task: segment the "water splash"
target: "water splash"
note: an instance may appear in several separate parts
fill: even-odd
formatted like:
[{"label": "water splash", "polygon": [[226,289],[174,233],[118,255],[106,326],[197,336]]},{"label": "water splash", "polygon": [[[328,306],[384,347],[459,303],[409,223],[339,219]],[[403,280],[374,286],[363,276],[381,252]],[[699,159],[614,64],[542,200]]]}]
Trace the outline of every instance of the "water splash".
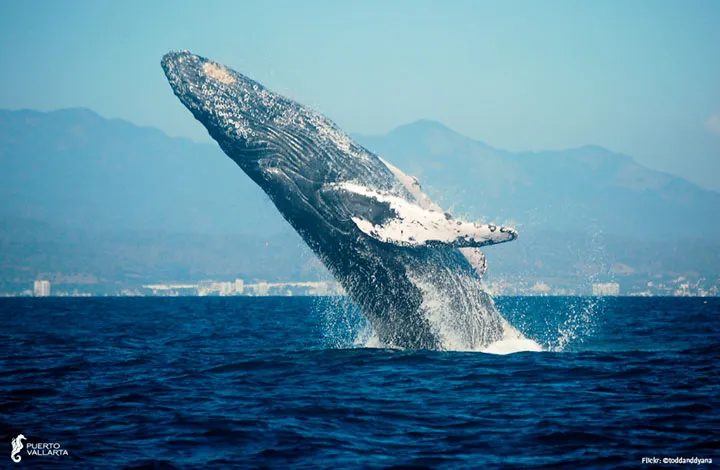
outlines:
[{"label": "water splash", "polygon": [[507,319],[521,331],[547,351],[559,352],[579,349],[586,339],[593,334],[597,318],[602,313],[602,299],[591,297],[532,297],[533,302],[529,302],[527,297],[504,297],[497,299],[499,307]]},{"label": "water splash", "polygon": [[[379,338],[374,333],[371,325],[359,309],[346,297],[318,297],[315,302],[315,308],[322,320],[323,335],[325,347],[336,349],[369,348],[390,348],[380,342]],[[452,334],[452,329],[456,326],[450,316],[440,311],[430,311],[437,321],[441,322],[440,326],[445,332],[442,349],[446,351],[475,352],[504,355],[519,352],[540,352],[546,350],[540,343],[526,337],[506,321],[502,319],[503,334],[501,339],[485,347],[468,345],[459,340],[457,336]]]},{"label": "water splash", "polygon": [[[537,297],[532,303],[523,297],[502,297],[494,299],[482,290],[477,291],[476,281],[455,276],[446,276],[434,271],[423,272],[415,265],[407,265],[406,270],[408,277],[421,292],[423,297],[421,309],[440,340],[440,349],[446,351],[479,352],[494,354],[549,351],[556,352],[578,349],[593,332],[598,315],[602,312],[603,299],[591,297],[541,297],[544,307],[537,309]],[[364,315],[347,297],[319,298],[317,306],[323,320],[325,346],[332,348],[384,348]],[[598,256],[602,256],[602,245],[598,243]],[[594,283],[595,277],[589,277],[587,282]],[[462,292],[469,295],[455,295]]]},{"label": "water splash", "polygon": [[370,323],[358,308],[346,297],[317,297],[315,301],[315,310],[319,313],[322,320],[323,335],[325,348],[342,349],[364,347],[371,347],[370,343],[376,344],[376,347],[382,347],[372,331]]},{"label": "water splash", "polygon": [[511,325],[507,321],[503,320],[503,339],[491,344],[480,351],[485,353],[503,355],[520,352],[541,352],[546,350],[540,344],[533,340],[526,337]]}]

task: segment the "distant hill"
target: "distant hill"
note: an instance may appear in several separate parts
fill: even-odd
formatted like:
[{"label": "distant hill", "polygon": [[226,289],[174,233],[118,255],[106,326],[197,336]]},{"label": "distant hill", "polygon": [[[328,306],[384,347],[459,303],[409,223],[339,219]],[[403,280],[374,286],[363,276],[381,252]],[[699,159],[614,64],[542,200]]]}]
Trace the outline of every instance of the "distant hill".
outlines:
[{"label": "distant hill", "polygon": [[[298,236],[293,231],[267,236],[190,234],[143,231],[89,231],[18,218],[0,218],[0,293],[26,290],[36,278],[48,279],[66,291],[75,288],[86,292],[111,293],[145,284],[167,281],[191,282],[206,279],[229,280],[235,279],[281,281],[326,279],[330,276]],[[649,280],[666,280],[681,276],[693,279],[717,279],[720,274],[720,240],[687,239],[676,242],[652,242],[607,236],[529,230],[522,239],[512,243],[491,247],[486,250],[490,263],[489,280],[506,279],[534,284],[537,280],[587,293],[589,283],[615,278],[627,290],[634,286],[642,290]]]},{"label": "distant hill", "polygon": [[685,237],[717,238],[720,234],[720,193],[703,189],[681,178],[645,168],[631,158],[597,146],[589,146],[562,151],[515,154],[494,148],[466,137],[434,121],[419,121],[398,128],[383,136],[353,136],[363,145],[386,158],[407,173],[418,177],[428,193],[451,212],[503,222],[512,221],[520,227],[522,236],[527,229],[602,233],[639,239],[675,240]]},{"label": "distant hill", "polygon": [[0,292],[17,292],[28,288],[36,278],[47,279],[67,290],[77,288],[85,292],[114,293],[126,288],[132,288],[161,281],[196,281],[205,279],[228,280],[236,279],[285,281],[314,280],[328,276],[324,268],[314,257],[299,236],[291,232],[264,236],[173,233],[150,231],[92,231],[60,226],[28,219],[0,217]]},{"label": "distant hill", "polygon": [[32,111],[0,111],[0,215],[29,218],[69,227],[93,230],[134,230],[213,234],[249,234],[277,233],[284,230],[285,224],[267,197],[216,145],[195,143],[186,139],[171,138],[156,129],[136,126],[125,121],[105,119],[86,109],[67,109],[48,113]]},{"label": "distant hill", "polygon": [[[312,279],[326,274],[260,189],[214,145],[168,137],[156,129],[140,127],[121,120],[108,120],[84,108],[49,112],[0,110],[0,290],[25,286],[37,277],[113,292],[120,286],[166,280],[233,279]],[[641,282],[651,277],[688,275],[698,277],[720,277],[720,194],[700,188],[680,178],[646,169],[628,157],[594,146],[557,152],[513,154],[470,139],[434,121],[420,121],[398,128],[384,136],[355,136],[359,142],[421,180],[428,194],[456,216],[514,223],[521,229],[519,241],[487,249],[491,276],[550,279],[562,283],[581,283],[597,273]]]}]

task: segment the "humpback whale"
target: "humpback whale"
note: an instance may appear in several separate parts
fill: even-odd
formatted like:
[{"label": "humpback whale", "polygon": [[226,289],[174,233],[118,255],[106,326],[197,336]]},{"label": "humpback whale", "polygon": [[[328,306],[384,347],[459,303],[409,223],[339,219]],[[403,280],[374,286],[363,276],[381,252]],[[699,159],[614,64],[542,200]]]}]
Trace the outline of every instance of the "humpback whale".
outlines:
[{"label": "humpback whale", "polygon": [[477,350],[501,339],[507,325],[481,283],[487,264],[479,247],[515,240],[519,234],[512,228],[458,220],[446,213],[423,192],[418,181],[353,141],[330,120],[317,112],[266,88],[259,83],[221,64],[186,51],[167,53],[160,62],[174,93],[224,151],[269,197],[279,211],[344,288],[347,294],[368,319],[378,340],[383,346],[410,349],[452,349]]}]

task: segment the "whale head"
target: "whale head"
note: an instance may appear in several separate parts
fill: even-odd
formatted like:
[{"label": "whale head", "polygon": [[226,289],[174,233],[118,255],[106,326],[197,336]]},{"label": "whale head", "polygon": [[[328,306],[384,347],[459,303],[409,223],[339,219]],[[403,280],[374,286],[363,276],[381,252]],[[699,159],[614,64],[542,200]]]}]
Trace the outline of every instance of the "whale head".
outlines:
[{"label": "whale head", "polygon": [[[278,118],[283,104],[278,102],[280,97],[266,90],[263,86],[247,77],[211,60],[186,52],[169,52],[162,58],[161,65],[174,92],[179,99],[206,128],[211,136],[225,149],[236,155],[239,151],[243,158],[233,158],[245,169],[261,156],[257,151],[267,146],[268,136],[261,131]],[[246,147],[242,153],[242,146]]]},{"label": "whale head", "polygon": [[266,192],[283,214],[297,229],[299,224],[308,223],[308,214],[312,214],[317,224],[339,219],[350,221],[346,208],[332,200],[321,189],[331,183],[353,179],[373,182],[377,187],[389,188],[392,175],[376,156],[354,142],[330,120],[319,113],[283,96],[269,90],[257,82],[221,64],[185,51],[168,53],[163,57],[161,65],[176,96],[206,128],[211,136],[228,156]]},{"label": "whale head", "polygon": [[239,166],[263,187],[262,179],[268,183],[278,179],[324,180],[330,168],[326,165],[328,152],[338,154],[346,152],[368,154],[365,150],[355,144],[331,121],[320,114],[266,88],[259,83],[221,64],[186,51],[168,53],[163,58],[161,64],[173,91],[180,100],[207,129],[210,135]]}]

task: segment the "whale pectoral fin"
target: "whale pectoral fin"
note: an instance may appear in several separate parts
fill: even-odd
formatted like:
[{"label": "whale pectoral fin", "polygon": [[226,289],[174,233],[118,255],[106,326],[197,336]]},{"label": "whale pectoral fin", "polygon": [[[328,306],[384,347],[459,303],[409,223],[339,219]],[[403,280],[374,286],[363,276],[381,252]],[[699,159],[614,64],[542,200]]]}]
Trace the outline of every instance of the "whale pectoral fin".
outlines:
[{"label": "whale pectoral fin", "polygon": [[477,247],[510,241],[517,238],[517,231],[511,228],[499,227],[494,224],[480,224],[455,220],[450,215],[434,209],[428,209],[416,203],[389,193],[369,188],[352,183],[336,183],[323,189],[335,194],[341,194],[352,214],[351,219],[360,231],[376,240],[386,243],[404,246],[446,246],[454,248]]},{"label": "whale pectoral fin", "polygon": [[[437,212],[426,211],[416,206],[403,206],[393,205],[396,216],[385,220],[382,224],[375,224],[365,218],[357,217],[351,218],[356,226],[365,234],[381,242],[410,247],[425,246],[446,246],[452,248],[478,248],[484,246],[511,241],[517,238],[517,233],[513,228],[498,227],[493,224],[479,224],[468,222],[457,221]],[[481,265],[480,260],[485,258],[481,253],[472,255]]]},{"label": "whale pectoral fin", "polygon": [[442,211],[441,207],[430,199],[422,190],[421,184],[417,177],[407,175],[398,168],[380,157],[381,162],[389,169],[408,192],[423,209],[429,210]]},{"label": "whale pectoral fin", "polygon": [[487,260],[485,257],[483,252],[478,248],[460,248],[461,253],[462,253],[481,278],[487,271]]}]

